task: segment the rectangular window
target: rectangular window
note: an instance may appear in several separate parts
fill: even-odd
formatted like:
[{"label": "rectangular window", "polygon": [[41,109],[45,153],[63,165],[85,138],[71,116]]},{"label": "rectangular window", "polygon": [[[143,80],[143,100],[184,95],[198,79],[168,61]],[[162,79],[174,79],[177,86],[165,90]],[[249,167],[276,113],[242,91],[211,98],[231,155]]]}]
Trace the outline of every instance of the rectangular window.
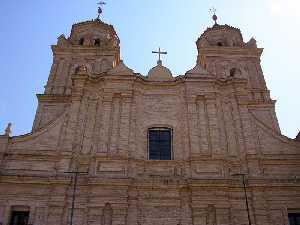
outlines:
[{"label": "rectangular window", "polygon": [[300,213],[289,213],[288,215],[289,221],[289,225],[300,225]]},{"label": "rectangular window", "polygon": [[172,158],[172,134],[171,129],[167,128],[152,128],[148,130],[148,143],[149,159],[152,160],[171,160]]},{"label": "rectangular window", "polygon": [[28,225],[29,215],[29,211],[12,211],[11,218],[11,220],[10,225]]}]

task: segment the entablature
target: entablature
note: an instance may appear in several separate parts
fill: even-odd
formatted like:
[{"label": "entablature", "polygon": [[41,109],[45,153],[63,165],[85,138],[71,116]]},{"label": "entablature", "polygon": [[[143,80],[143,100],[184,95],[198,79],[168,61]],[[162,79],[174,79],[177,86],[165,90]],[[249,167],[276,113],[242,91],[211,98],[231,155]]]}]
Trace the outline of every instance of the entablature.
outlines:
[{"label": "entablature", "polygon": [[71,95],[61,95],[45,94],[38,94],[36,95],[37,97],[39,102],[56,103],[69,103],[71,100]]},{"label": "entablature", "polygon": [[207,57],[227,57],[225,56],[232,57],[242,58],[246,57],[248,58],[251,57],[256,58],[260,58],[263,52],[263,48],[257,48],[253,49],[245,48],[241,48],[223,47],[211,47],[207,48],[201,48],[199,51],[199,56],[204,55]]},{"label": "entablature", "polygon": [[119,55],[120,47],[107,48],[103,47],[104,48],[95,47],[75,46],[65,47],[61,47],[56,45],[52,45],[51,47],[54,54],[57,55],[74,55],[72,54],[81,55],[85,55],[89,54],[94,56],[94,55],[98,56],[102,56]]}]

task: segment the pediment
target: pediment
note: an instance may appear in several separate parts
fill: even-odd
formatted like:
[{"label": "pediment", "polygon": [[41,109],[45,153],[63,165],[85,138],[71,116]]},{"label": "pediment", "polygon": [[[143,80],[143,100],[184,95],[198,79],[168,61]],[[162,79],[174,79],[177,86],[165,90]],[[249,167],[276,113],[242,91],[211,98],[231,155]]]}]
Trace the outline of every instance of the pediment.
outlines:
[{"label": "pediment", "polygon": [[300,143],[299,143],[280,134],[268,127],[261,121],[252,114],[253,120],[257,128],[256,132],[259,138],[259,139],[261,150],[264,154],[272,154],[276,155],[281,154],[285,155],[292,154],[292,155],[300,153]]},{"label": "pediment", "polygon": [[25,135],[17,136],[12,138],[11,144],[9,147],[10,149],[19,150],[24,150],[29,149],[34,151],[35,150],[44,150],[51,151],[56,150],[60,135],[61,128],[66,118],[67,113],[65,112],[59,117],[54,121],[49,124],[43,128],[33,133],[30,133]]},{"label": "pediment", "polygon": [[206,76],[204,77],[210,76],[212,75],[199,64],[197,64],[194,68],[188,71],[187,71],[185,75],[188,77],[201,77]]},{"label": "pediment", "polygon": [[115,75],[134,75],[134,71],[125,65],[123,61],[121,60],[119,64],[115,67],[109,71],[108,70],[108,74]]}]

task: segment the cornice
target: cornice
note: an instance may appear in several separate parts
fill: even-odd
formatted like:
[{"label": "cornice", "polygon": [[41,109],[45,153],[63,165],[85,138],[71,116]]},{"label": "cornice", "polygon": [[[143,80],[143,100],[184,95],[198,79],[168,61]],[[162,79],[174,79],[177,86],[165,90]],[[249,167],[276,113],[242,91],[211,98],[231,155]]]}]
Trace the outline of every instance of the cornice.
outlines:
[{"label": "cornice", "polygon": [[[248,188],[256,188],[261,187],[265,188],[277,186],[280,187],[280,186],[291,187],[299,187],[300,185],[300,179],[298,178],[269,178],[265,177],[257,178],[248,177],[247,180],[248,184]],[[212,186],[218,187],[235,188],[239,188],[241,187],[241,183],[240,179],[229,178],[229,179],[224,178],[220,178],[210,179],[205,178],[203,179],[189,179],[189,186],[194,187],[207,187],[212,188]]]},{"label": "cornice", "polygon": [[180,76],[174,77],[174,79],[173,80],[159,81],[151,81],[147,79],[148,78],[136,73],[133,75],[112,75],[105,73],[101,74],[93,74],[93,75],[89,77],[89,81],[94,83],[106,81],[116,81],[135,82],[146,85],[165,86],[176,86],[176,85],[184,83],[186,80],[184,76]]},{"label": "cornice", "polygon": [[247,48],[227,47],[209,47],[205,48],[201,48],[199,49],[200,55],[203,55],[212,57],[229,56],[248,57],[253,57],[257,58],[261,57],[261,56],[263,52],[263,48],[259,48],[251,49]]},{"label": "cornice", "polygon": [[72,32],[78,28],[82,27],[83,26],[100,26],[105,29],[111,32],[116,35],[117,35],[117,34],[113,26],[113,25],[108,24],[99,19],[94,19],[96,20],[91,20],[79,22],[72,25],[72,29],[71,34],[72,36]]},{"label": "cornice", "polygon": [[195,77],[190,77],[185,75],[180,75],[176,77],[175,76],[173,80],[152,81],[147,79],[147,77],[141,75],[136,73],[132,75],[112,75],[108,73],[104,73],[100,74],[91,74],[87,77],[85,76],[88,80],[91,83],[95,84],[101,82],[115,81],[122,82],[127,82],[136,83],[144,85],[155,86],[159,87],[172,86],[176,86],[181,84],[196,83],[202,82],[205,83],[211,83],[216,84],[220,86],[241,85],[242,85],[243,88],[247,83],[247,79],[241,78],[223,78],[219,79],[215,77],[211,76],[207,77],[203,76]]},{"label": "cornice", "polygon": [[265,102],[259,101],[248,101],[248,103],[247,104],[249,109],[252,110],[250,109],[265,108],[274,107],[276,103],[276,100],[270,100],[266,101],[263,101]]},{"label": "cornice", "polygon": [[239,34],[242,40],[243,38],[241,32],[241,30],[240,29],[226,24],[224,25],[215,24],[213,27],[208,27],[201,35],[199,39],[206,37],[209,33],[214,32],[225,31],[229,32],[233,31],[239,33]]},{"label": "cornice", "polygon": [[56,103],[69,103],[71,100],[71,95],[59,95],[43,94],[37,94],[37,97],[39,102]]},{"label": "cornice", "polygon": [[72,45],[74,46],[61,47],[56,45],[52,45],[51,48],[54,54],[61,54],[59,55],[68,54],[91,54],[101,56],[106,56],[115,55],[119,54],[120,50],[120,47],[116,47],[112,48],[108,47],[100,47],[86,46]]},{"label": "cornice", "polygon": [[[223,188],[232,189],[241,188],[241,183],[240,179],[228,178],[230,179],[222,178],[216,178],[210,179],[206,178],[200,179],[187,179],[175,177],[157,177],[149,178],[133,179],[128,177],[120,178],[108,178],[97,176],[92,176],[88,175],[84,180],[85,183],[89,185],[114,186],[119,186],[128,187],[132,185],[137,186],[141,188],[150,186],[153,187],[153,184],[158,185],[163,183],[167,180],[171,182],[169,186],[176,185],[174,186],[183,185],[188,186],[191,188],[195,188],[199,187],[206,188]],[[25,184],[36,184],[53,185],[57,184],[64,185],[70,185],[70,176],[57,174],[53,173],[53,176],[49,176],[49,174],[31,175],[27,175],[23,174],[23,176],[1,173],[1,183],[12,183],[16,184],[20,183]],[[280,187],[284,186],[286,188],[299,188],[300,184],[300,179],[296,177],[294,178],[268,178],[264,177],[260,178],[253,178],[249,177],[247,180],[248,184],[248,188],[267,188]]]}]

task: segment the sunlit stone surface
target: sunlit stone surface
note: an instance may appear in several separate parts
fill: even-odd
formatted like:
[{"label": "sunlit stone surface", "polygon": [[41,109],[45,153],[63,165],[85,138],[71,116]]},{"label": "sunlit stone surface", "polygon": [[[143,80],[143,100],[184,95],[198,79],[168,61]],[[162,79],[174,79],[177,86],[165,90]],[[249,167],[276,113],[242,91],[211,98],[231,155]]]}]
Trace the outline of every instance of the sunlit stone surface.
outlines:
[{"label": "sunlit stone surface", "polygon": [[[251,224],[262,225],[288,225],[288,213],[300,213],[300,138],[293,140],[281,135],[275,111],[275,101],[271,99],[260,64],[260,59],[263,49],[258,48],[254,39],[245,43],[239,29],[224,25],[216,24],[204,32],[197,41],[198,56],[196,65],[184,75],[176,76],[160,62],[144,76],[127,67],[120,57],[120,41],[113,27],[97,19],[73,25],[70,37],[60,36],[56,45],[52,45],[53,63],[44,93],[38,95],[39,104],[31,133],[21,136],[11,137],[8,128],[0,138],[0,224],[7,225],[18,214],[28,218],[28,224],[39,225],[65,225],[69,223],[73,188],[70,174],[64,172],[79,170],[88,174],[78,176],[73,223],[79,225],[238,225],[248,223],[242,179],[232,174],[245,173]],[[148,128],[165,128],[172,133],[171,143],[172,160],[149,160]]]}]

